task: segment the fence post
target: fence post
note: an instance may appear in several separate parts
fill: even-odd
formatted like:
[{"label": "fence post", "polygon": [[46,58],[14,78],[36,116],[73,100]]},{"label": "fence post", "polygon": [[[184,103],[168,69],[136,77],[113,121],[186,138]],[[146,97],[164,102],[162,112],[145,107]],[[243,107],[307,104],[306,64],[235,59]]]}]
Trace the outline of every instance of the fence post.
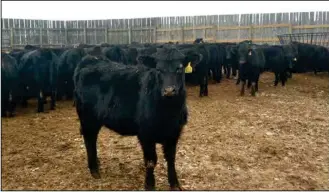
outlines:
[{"label": "fence post", "polygon": [[253,39],[253,25],[250,25],[249,31],[249,35],[251,42]]},{"label": "fence post", "polygon": [[183,45],[185,42],[184,28],[184,26],[182,26],[181,28],[182,40]]},{"label": "fence post", "polygon": [[157,27],[154,27],[153,32],[154,43],[157,43]]},{"label": "fence post", "polygon": [[83,36],[84,34],[83,39],[85,44],[87,44],[87,34],[85,26],[83,29]]},{"label": "fence post", "polygon": [[65,39],[64,40],[67,47],[68,45],[68,31],[66,26],[64,29],[65,30],[65,34],[63,35],[65,35]]},{"label": "fence post", "polygon": [[214,35],[213,40],[215,44],[217,41],[217,25],[214,25],[213,27],[214,33]]},{"label": "fence post", "polygon": [[132,30],[129,26],[128,31],[128,44],[131,44],[132,42],[131,33],[132,35]]},{"label": "fence post", "polygon": [[292,34],[292,24],[290,24],[289,27],[289,33]]},{"label": "fence post", "polygon": [[206,32],[207,29],[205,28],[207,27],[205,23],[204,27],[205,27],[203,30],[203,37],[206,42],[207,37]]},{"label": "fence post", "polygon": [[13,28],[10,28],[10,47],[11,49],[15,48],[13,47],[14,43],[14,37]]},{"label": "fence post", "polygon": [[40,47],[42,47],[43,40],[42,42],[42,40],[43,30],[41,27],[39,32],[40,34],[39,35],[39,39]]},{"label": "fence post", "polygon": [[108,43],[108,28],[106,26],[105,31],[105,43]]}]

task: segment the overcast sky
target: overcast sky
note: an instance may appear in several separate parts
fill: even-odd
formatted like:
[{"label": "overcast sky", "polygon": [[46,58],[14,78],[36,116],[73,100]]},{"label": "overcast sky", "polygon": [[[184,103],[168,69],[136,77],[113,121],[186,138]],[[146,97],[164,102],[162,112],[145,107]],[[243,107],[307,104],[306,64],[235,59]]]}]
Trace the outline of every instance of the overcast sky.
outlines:
[{"label": "overcast sky", "polygon": [[81,20],[104,19],[136,18],[147,17],[181,16],[206,15],[231,14],[256,13],[265,13],[315,11],[329,11],[329,1],[262,1],[235,1],[231,2],[227,1],[190,1],[192,2],[184,1],[138,1],[120,1],[122,2],[114,1],[42,1],[2,1],[2,18],[9,18],[32,19],[59,20]]}]

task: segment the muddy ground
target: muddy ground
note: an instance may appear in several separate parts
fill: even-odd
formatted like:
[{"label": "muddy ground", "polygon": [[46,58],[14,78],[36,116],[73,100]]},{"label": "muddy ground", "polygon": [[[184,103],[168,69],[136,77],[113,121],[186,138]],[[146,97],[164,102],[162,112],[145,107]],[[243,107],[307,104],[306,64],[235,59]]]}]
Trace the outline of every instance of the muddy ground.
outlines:
[{"label": "muddy ground", "polygon": [[[310,74],[295,74],[285,87],[273,87],[273,74],[267,73],[262,75],[260,85],[260,91],[257,97],[252,97],[248,94],[243,97],[239,97],[239,88],[234,84],[235,80],[225,80],[220,84],[209,83],[209,97],[198,98],[199,87],[188,87],[188,95],[189,123],[185,128],[178,146],[177,161],[177,170],[182,186],[189,190],[315,190],[329,189],[329,148],[328,144],[329,136],[329,83],[327,74],[321,74],[317,76]],[[30,101],[28,109],[18,109],[16,118],[2,118],[2,190],[100,190],[143,190],[144,174],[142,152],[138,143],[136,137],[122,137],[115,133],[104,128],[100,132],[98,143],[99,156],[101,163],[101,180],[96,180],[91,177],[87,168],[86,152],[82,138],[79,134],[79,122],[71,101],[58,102],[57,110],[41,114],[35,113],[37,103]],[[157,146],[159,162],[155,170],[157,189],[164,190],[168,189],[166,166],[160,146]]]}]

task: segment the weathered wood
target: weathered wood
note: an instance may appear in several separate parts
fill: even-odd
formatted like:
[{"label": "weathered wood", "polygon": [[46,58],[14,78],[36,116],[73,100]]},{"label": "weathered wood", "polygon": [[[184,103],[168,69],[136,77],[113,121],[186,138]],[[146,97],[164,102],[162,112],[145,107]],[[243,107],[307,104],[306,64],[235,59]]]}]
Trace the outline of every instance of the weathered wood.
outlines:
[{"label": "weathered wood", "polygon": [[40,28],[39,35],[39,43],[42,47],[43,42],[42,39],[43,30],[44,29]]},{"label": "weathered wood", "polygon": [[[40,44],[43,46],[49,46],[66,44],[67,45],[79,43],[98,44],[103,42],[114,43],[130,43],[134,41],[143,43],[176,41],[181,42],[193,42],[196,37],[203,37],[205,41],[222,42],[236,42],[236,40],[251,39],[256,42],[279,43],[276,39],[276,34],[294,33],[305,32],[305,33],[329,31],[329,12],[318,11],[318,12],[285,13],[220,15],[198,16],[166,17],[126,19],[93,20],[81,21],[54,21],[19,19],[12,19],[2,18],[2,47],[24,46],[26,44]],[[312,42],[317,42],[317,39],[312,39]]]}]

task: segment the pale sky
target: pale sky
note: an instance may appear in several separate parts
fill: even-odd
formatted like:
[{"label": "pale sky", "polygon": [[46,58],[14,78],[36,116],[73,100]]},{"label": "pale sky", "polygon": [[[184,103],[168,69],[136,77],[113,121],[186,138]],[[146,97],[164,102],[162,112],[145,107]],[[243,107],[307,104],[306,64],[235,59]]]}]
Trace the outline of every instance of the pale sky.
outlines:
[{"label": "pale sky", "polygon": [[31,19],[58,20],[86,20],[132,18],[157,17],[174,16],[214,15],[233,14],[256,13],[298,12],[321,11],[329,11],[329,1],[242,1],[189,1],[120,1],[61,1],[2,1],[2,18],[8,18]]}]

